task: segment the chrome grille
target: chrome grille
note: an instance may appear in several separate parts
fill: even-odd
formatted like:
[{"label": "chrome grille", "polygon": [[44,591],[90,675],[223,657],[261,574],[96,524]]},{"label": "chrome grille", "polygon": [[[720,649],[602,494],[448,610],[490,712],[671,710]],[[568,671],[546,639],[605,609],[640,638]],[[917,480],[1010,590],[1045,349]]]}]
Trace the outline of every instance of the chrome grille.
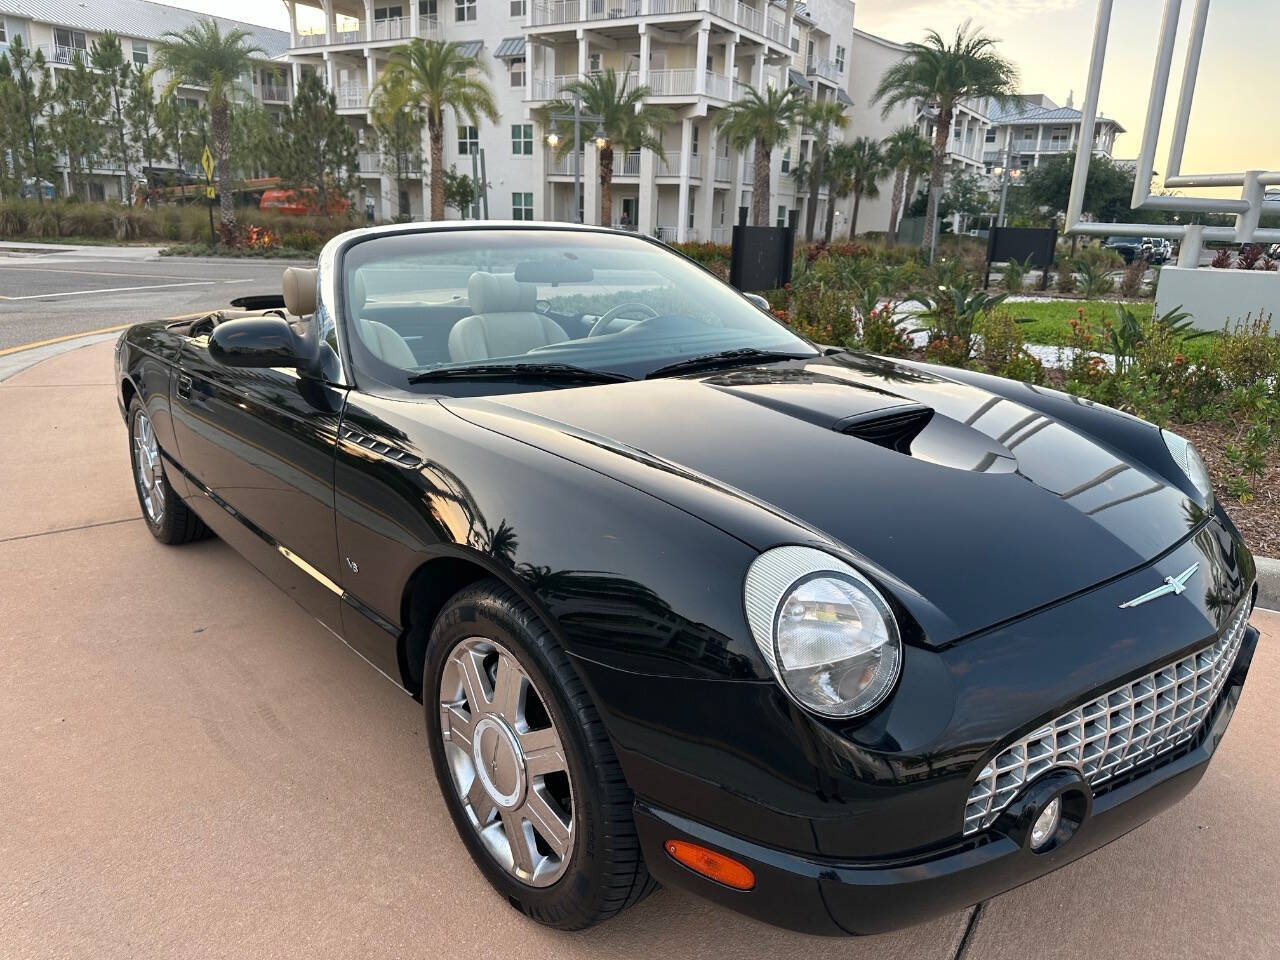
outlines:
[{"label": "chrome grille", "polygon": [[991,825],[1027,783],[1053,767],[1076,768],[1094,788],[1192,739],[1218,696],[1245,635],[1249,605],[1246,601],[1214,643],[1198,652],[1123,685],[1059,717],[1006,747],[980,772],[968,796],[964,812],[963,832],[966,836]]}]

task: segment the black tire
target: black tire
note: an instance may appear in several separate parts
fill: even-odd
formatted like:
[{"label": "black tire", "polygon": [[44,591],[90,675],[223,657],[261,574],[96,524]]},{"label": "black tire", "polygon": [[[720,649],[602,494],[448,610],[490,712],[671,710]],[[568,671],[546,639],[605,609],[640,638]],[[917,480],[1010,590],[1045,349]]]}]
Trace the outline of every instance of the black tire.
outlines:
[{"label": "black tire", "polygon": [[[153,536],[162,543],[174,545],[187,543],[210,536],[209,529],[172,489],[162,460],[158,461],[160,479],[156,488],[149,490],[145,488],[139,472],[139,449],[136,441],[139,418],[144,418],[149,427],[151,421],[141,400],[134,396],[129,406],[127,420],[131,472],[143,519]],[[159,507],[158,511],[148,504],[149,497],[155,497],[154,501]]]},{"label": "black tire", "polygon": [[[568,657],[536,614],[514,592],[496,580],[488,579],[470,585],[451,598],[434,624],[426,656],[423,692],[427,730],[435,774],[456,827],[471,856],[490,882],[515,908],[540,923],[564,930],[580,930],[607,919],[640,900],[658,886],[646,870],[635,829],[632,792],[626,783],[600,717]],[[464,641],[479,637],[495,641],[514,655],[532,683],[560,737],[573,787],[573,846],[562,875],[548,886],[532,886],[509,872],[482,842],[453,781],[442,735],[441,682],[450,654]]]}]

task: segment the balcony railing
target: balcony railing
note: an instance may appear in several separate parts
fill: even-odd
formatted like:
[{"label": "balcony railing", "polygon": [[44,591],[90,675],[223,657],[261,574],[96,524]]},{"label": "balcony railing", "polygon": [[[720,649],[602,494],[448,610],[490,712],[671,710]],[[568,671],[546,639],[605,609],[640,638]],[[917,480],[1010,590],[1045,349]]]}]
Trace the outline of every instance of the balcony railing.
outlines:
[{"label": "balcony railing", "polygon": [[615,156],[615,165],[614,172],[615,176],[630,177],[638,177],[640,173],[640,159],[641,155],[639,151],[631,151],[619,158]]},{"label": "balcony railing", "polygon": [[419,36],[424,39],[437,40],[441,40],[441,31],[439,18],[435,16],[421,15],[419,19],[418,27],[419,31]]},{"label": "balcony railing", "polygon": [[[680,172],[680,156],[681,152],[678,148],[658,154],[657,176],[678,176]],[[690,156],[689,174],[691,178],[700,178],[699,156],[698,152],[692,152]]]},{"label": "balcony railing", "polygon": [[655,229],[656,236],[660,240],[667,243],[672,243],[676,241],[677,232],[675,227],[659,226]]},{"label": "balcony railing", "polygon": [[355,83],[340,84],[335,91],[338,109],[366,109],[368,104],[368,90],[363,84]]},{"label": "balcony railing", "polygon": [[549,175],[572,176],[582,171],[582,154],[571,151],[561,156],[548,155],[547,171]]},{"label": "balcony railing", "polygon": [[254,86],[255,97],[260,100],[268,102],[286,102],[290,99],[287,85],[276,83],[261,83]]},{"label": "balcony railing", "polygon": [[717,74],[707,71],[704,77],[704,88],[706,96],[718,99],[727,100],[734,100],[734,82],[727,76]]},{"label": "balcony railing", "polygon": [[697,80],[697,70],[690,68],[679,69],[659,70],[650,71],[648,75],[648,85],[653,95],[664,96],[690,96],[696,94]]},{"label": "balcony railing", "polygon": [[805,73],[810,76],[817,76],[833,82],[839,82],[839,72],[834,61],[824,57],[809,57]]},{"label": "balcony railing", "polygon": [[743,166],[743,185],[748,188],[754,184],[755,170],[755,165],[754,161],[744,161]]},{"label": "balcony railing", "polygon": [[579,0],[539,0],[533,5],[531,21],[532,25],[553,25],[651,15],[666,15],[706,11],[778,43],[786,43],[786,30],[784,20],[766,15],[763,9],[751,6],[741,0],[586,0],[585,5]]},{"label": "balcony railing", "polygon": [[326,44],[326,32],[320,32],[318,33],[300,33],[294,37],[294,47],[303,47],[322,46]]},{"label": "balcony railing", "polygon": [[724,226],[713,226],[710,231],[710,242],[714,244],[721,245],[727,244],[731,235],[731,228]]},{"label": "balcony railing", "polygon": [[53,43],[39,45],[39,50],[44,56],[46,62],[64,64],[73,64],[77,58],[82,59],[87,63],[89,58],[88,51],[82,48]]},{"label": "balcony railing", "polygon": [[364,39],[361,28],[358,28],[354,30],[340,31],[335,34],[334,43],[341,44],[361,42]]},{"label": "balcony railing", "polygon": [[561,97],[567,85],[579,79],[577,74],[565,74],[549,77],[535,77],[531,83],[530,99],[535,100],[552,100]]},{"label": "balcony railing", "polygon": [[[380,176],[385,174],[394,178],[397,174],[397,163],[394,157],[385,156],[377,151],[361,151],[358,155],[358,170],[363,175],[373,175]],[[422,172],[422,164],[420,159],[415,157],[404,157],[402,172],[404,176],[420,176]]]},{"label": "balcony railing", "polygon": [[411,20],[406,17],[375,19],[372,25],[373,29],[371,39],[375,41],[406,38],[410,36]]},{"label": "balcony railing", "polygon": [[716,156],[714,164],[714,180],[726,182],[731,181],[731,158],[727,156]]}]

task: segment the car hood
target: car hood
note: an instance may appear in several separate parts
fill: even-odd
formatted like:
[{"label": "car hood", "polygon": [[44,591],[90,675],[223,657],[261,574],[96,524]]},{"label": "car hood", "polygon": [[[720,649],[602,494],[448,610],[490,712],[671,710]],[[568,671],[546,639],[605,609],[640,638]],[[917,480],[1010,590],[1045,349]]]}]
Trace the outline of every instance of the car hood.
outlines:
[{"label": "car hood", "polygon": [[871,566],[909,608],[916,607],[931,642],[943,643],[1027,612],[1142,566],[1186,536],[1204,517],[1197,505],[1159,475],[1069,425],[997,394],[877,358],[844,355],[693,376],[444,402],[461,417],[569,457],[614,455],[620,469],[632,470],[637,459],[682,472],[781,514],[844,546]]}]

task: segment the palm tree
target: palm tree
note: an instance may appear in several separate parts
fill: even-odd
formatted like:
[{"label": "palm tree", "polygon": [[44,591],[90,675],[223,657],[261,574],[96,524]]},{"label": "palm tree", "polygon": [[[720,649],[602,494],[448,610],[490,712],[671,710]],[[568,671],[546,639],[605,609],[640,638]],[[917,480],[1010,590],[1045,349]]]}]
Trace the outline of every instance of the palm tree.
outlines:
[{"label": "palm tree", "polygon": [[[613,68],[564,85],[563,92],[567,97],[552,102],[542,113],[543,117],[554,113],[565,114],[574,112],[573,96],[577,96],[582,111],[600,117],[605,139],[599,150],[600,222],[606,226],[612,225],[612,185],[615,155],[642,149],[662,151],[662,144],[658,131],[675,117],[667,108],[645,103],[651,92],[647,86],[636,85],[629,91],[629,71],[619,76]],[[573,147],[572,141],[564,137],[557,148],[558,155],[563,155]]]},{"label": "palm tree", "polygon": [[850,228],[850,237],[855,237],[861,201],[864,196],[874,200],[879,194],[879,181],[885,177],[890,169],[879,144],[876,140],[866,137],[857,137],[849,146],[848,174],[854,199]]},{"label": "palm tree", "polygon": [[882,115],[886,117],[894,107],[903,104],[932,106],[936,111],[929,203],[925,226],[926,242],[933,237],[944,176],[947,149],[956,106],[960,101],[988,98],[1003,106],[1015,97],[1018,78],[1017,67],[994,51],[995,42],[966,21],[958,28],[950,46],[936,31],[929,31],[923,43],[908,43],[907,56],[883,73],[872,102],[883,103]]},{"label": "palm tree", "polygon": [[830,243],[833,237],[835,209],[838,201],[849,195],[853,188],[853,170],[854,166],[853,145],[848,142],[841,142],[830,147],[825,158],[823,182],[828,187],[828,200],[824,233],[825,242]]},{"label": "palm tree", "polygon": [[754,142],[754,169],[752,207],[753,225],[768,225],[771,193],[771,162],[774,148],[788,138],[804,103],[793,86],[781,91],[770,86],[763,94],[754,88],[748,88],[743,98],[730,104],[717,120],[717,127],[726,134],[730,142],[736,149],[744,150]]},{"label": "palm tree", "polygon": [[443,157],[444,113],[446,108],[473,125],[478,125],[481,115],[496,123],[499,117],[492,90],[488,82],[488,68],[476,58],[463,54],[460,43],[415,39],[411,43],[394,48],[379,83],[381,88],[405,81],[413,91],[425,117],[430,146],[431,220],[444,220],[444,161]]},{"label": "palm tree", "polygon": [[844,113],[845,105],[834,99],[807,103],[802,112],[803,124],[814,132],[812,175],[810,179],[805,221],[805,240],[812,241],[815,228],[817,211],[817,193],[823,179],[823,169],[832,133],[837,130],[842,130],[847,126],[848,120]]},{"label": "palm tree", "polygon": [[912,195],[916,178],[931,169],[932,148],[928,141],[913,126],[903,126],[894,131],[881,145],[887,162],[895,174],[888,231],[886,241],[888,246],[895,246],[899,220],[904,204]]},{"label": "palm tree", "polygon": [[150,72],[165,70],[172,74],[164,92],[170,93],[181,84],[207,87],[221,223],[230,230],[235,224],[232,188],[231,154],[230,95],[237,79],[249,69],[254,55],[264,53],[263,49],[252,42],[251,35],[244,30],[230,29],[224,33],[214,19],[202,19],[180,31],[170,31],[163,34]]}]

